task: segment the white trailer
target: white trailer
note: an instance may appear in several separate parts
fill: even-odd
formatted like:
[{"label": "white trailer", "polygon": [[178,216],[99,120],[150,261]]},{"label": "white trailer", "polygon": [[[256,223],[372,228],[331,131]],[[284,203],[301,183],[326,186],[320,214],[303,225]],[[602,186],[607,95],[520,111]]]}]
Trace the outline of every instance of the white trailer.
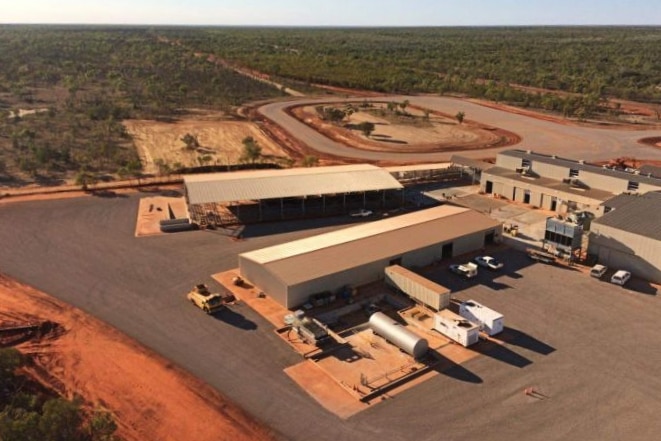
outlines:
[{"label": "white trailer", "polygon": [[467,347],[478,342],[479,338],[479,326],[469,321],[447,309],[443,309],[434,315],[434,329],[445,336],[462,345]]},{"label": "white trailer", "polygon": [[459,304],[459,315],[472,322],[479,324],[482,331],[491,336],[495,335],[503,331],[504,327],[504,319],[503,315],[473,300],[467,300]]},{"label": "white trailer", "polygon": [[448,307],[451,299],[451,290],[432,281],[416,273],[398,265],[393,265],[385,268],[385,278],[387,283],[392,286],[403,292],[412,298],[437,311]]}]

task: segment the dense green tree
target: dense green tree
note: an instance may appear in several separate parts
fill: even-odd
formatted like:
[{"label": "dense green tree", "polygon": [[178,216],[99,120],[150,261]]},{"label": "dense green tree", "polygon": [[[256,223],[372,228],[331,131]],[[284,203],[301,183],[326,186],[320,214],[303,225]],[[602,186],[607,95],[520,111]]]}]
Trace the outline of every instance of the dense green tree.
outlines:
[{"label": "dense green tree", "polygon": [[15,381],[15,371],[23,362],[23,358],[20,352],[12,348],[0,349],[0,394],[10,386]]},{"label": "dense green tree", "polygon": [[375,124],[371,122],[365,121],[358,124],[358,129],[362,132],[365,137],[370,137],[370,136],[375,129]]},{"label": "dense green tree", "polygon": [[34,385],[29,385],[27,378],[16,374],[17,370],[27,361],[16,349],[0,349],[0,420],[0,440],[5,441],[117,441],[114,433],[118,427],[108,412],[96,412],[86,424],[86,417],[79,400],[70,401],[63,398],[49,398],[43,392],[37,393],[25,392],[39,389]]},{"label": "dense green tree", "polygon": [[94,414],[89,423],[90,441],[115,441],[119,439],[114,434],[118,427],[110,413],[103,411],[96,411]]},{"label": "dense green tree", "polygon": [[320,117],[324,120],[336,123],[342,121],[347,115],[346,111],[342,109],[332,106],[321,106],[321,110]]},{"label": "dense green tree", "polygon": [[0,413],[0,439],[3,441],[37,441],[46,440],[39,426],[40,420],[40,416],[37,411],[25,409],[20,407],[6,406]]},{"label": "dense green tree", "polygon": [[44,441],[74,441],[83,439],[81,428],[82,422],[82,414],[78,403],[59,398],[47,400],[43,407],[42,413],[39,423],[39,428],[43,436]]},{"label": "dense green tree", "polygon": [[462,124],[465,118],[465,112],[463,111],[458,111],[455,116],[459,124]]},{"label": "dense green tree", "polygon": [[192,150],[194,150],[200,146],[197,136],[189,133],[186,133],[181,139],[182,142],[184,142],[186,148]]},{"label": "dense green tree", "polygon": [[253,164],[261,158],[262,154],[262,150],[261,146],[259,146],[257,141],[253,137],[249,136],[242,140],[243,146],[243,152],[240,158],[241,162]]}]

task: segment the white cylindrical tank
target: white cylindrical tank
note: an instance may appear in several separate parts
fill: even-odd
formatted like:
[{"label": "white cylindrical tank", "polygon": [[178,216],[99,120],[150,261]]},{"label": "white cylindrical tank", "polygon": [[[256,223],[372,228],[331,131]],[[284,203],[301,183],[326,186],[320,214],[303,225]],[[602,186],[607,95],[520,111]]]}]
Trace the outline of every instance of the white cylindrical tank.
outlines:
[{"label": "white cylindrical tank", "polygon": [[407,329],[399,323],[382,312],[374,312],[369,319],[369,324],[374,333],[379,335],[417,359],[422,357],[428,352],[428,341],[412,332]]}]

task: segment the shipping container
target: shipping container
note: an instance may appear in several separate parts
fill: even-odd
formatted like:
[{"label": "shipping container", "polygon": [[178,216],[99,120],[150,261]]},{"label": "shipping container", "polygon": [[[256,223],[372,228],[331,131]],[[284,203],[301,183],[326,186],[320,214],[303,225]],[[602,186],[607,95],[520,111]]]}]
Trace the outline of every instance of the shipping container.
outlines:
[{"label": "shipping container", "polygon": [[468,300],[459,304],[459,315],[464,318],[476,324],[480,325],[482,331],[491,336],[495,335],[503,331],[504,327],[504,319],[503,315],[473,300]]},{"label": "shipping container", "polygon": [[478,342],[479,338],[479,326],[460,316],[447,309],[438,312],[434,316],[434,329],[440,333],[463,346],[467,347]]},{"label": "shipping container", "polygon": [[406,294],[410,297],[437,311],[444,309],[449,305],[451,294],[449,289],[401,266],[397,265],[393,265],[385,268],[386,282]]},{"label": "shipping container", "polygon": [[370,327],[374,333],[382,337],[402,350],[417,359],[421,358],[428,352],[428,341],[409,330],[404,326],[382,312],[375,312],[370,316],[369,321]]}]

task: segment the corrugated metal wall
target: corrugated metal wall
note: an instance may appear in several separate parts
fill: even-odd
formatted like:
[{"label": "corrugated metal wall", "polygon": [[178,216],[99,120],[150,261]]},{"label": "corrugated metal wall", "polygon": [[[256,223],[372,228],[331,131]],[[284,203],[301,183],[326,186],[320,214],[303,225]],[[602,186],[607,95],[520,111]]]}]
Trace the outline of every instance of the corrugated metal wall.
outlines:
[{"label": "corrugated metal wall", "polygon": [[254,261],[245,258],[239,255],[239,269],[241,276],[256,286],[265,293],[282,305],[288,307],[287,301],[288,293],[288,287],[260,264]]},{"label": "corrugated metal wall", "polygon": [[450,302],[451,294],[449,289],[427,279],[420,275],[401,266],[390,266],[385,269],[385,274],[387,283],[416,300],[436,310],[440,310],[448,306]]},{"label": "corrugated metal wall", "polygon": [[[343,271],[303,282],[292,286],[287,286],[271,274],[267,267],[239,256],[239,268],[242,276],[284,306],[291,309],[299,306],[308,301],[311,294],[324,291],[336,291],[346,285],[357,286],[383,279],[385,268],[393,263],[394,259],[401,259],[401,265],[407,267],[426,266],[440,260],[443,247],[447,242],[436,244],[398,256],[393,256]],[[498,238],[502,235],[501,227],[493,229],[483,230],[476,233],[458,238],[453,241],[453,255],[456,256],[481,249],[485,244],[485,236],[491,231],[495,231]]]},{"label": "corrugated metal wall", "polygon": [[612,269],[621,269],[629,271],[636,276],[655,283],[661,283],[661,241],[656,240],[606,226],[592,223],[588,250],[589,254],[598,256],[598,261]]}]

